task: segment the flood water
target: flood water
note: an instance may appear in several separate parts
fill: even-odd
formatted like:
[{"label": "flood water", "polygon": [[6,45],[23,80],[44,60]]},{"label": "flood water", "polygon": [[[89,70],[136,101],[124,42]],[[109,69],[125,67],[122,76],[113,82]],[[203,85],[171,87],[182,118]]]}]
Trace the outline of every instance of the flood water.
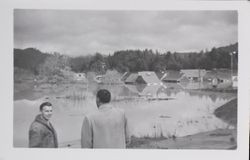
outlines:
[{"label": "flood water", "polygon": [[130,135],[138,137],[170,137],[174,136],[179,137],[221,128],[233,127],[214,116],[213,111],[238,95],[230,93],[219,93],[205,92],[194,90],[187,90],[182,88],[176,84],[166,84],[163,86],[146,86],[124,85],[75,85],[63,91],[63,92],[33,100],[22,99],[14,101],[14,147],[28,147],[28,131],[31,123],[39,112],[39,105],[45,101],[51,101],[54,107],[53,112],[52,123],[57,132],[60,146],[62,146],[79,142],[82,122],[84,115],[97,110],[95,102],[95,94],[98,89],[102,88],[106,88],[110,90],[112,95],[112,104],[116,107],[124,109],[128,120]]}]

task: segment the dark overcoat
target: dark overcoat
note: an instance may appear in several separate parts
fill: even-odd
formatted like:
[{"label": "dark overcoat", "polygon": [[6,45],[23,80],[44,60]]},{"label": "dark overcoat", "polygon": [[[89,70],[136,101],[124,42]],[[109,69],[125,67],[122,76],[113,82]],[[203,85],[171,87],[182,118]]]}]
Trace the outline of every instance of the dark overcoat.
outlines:
[{"label": "dark overcoat", "polygon": [[56,148],[58,147],[58,143],[56,131],[55,130],[51,124],[49,126],[48,121],[47,121],[43,118],[41,114],[38,114],[35,119],[32,123],[29,130],[29,147],[44,148]]}]

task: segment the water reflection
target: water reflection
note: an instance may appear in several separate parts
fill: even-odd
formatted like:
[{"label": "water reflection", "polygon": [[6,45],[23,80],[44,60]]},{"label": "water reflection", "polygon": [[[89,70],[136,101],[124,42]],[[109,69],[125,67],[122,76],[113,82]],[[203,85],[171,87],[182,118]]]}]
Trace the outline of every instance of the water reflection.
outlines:
[{"label": "water reflection", "polygon": [[[189,91],[185,90],[178,84],[165,84],[164,86],[128,85],[107,85],[83,86],[73,86],[65,91],[49,97],[47,100],[51,101],[54,106],[54,115],[52,120],[58,133],[59,142],[75,141],[80,139],[80,134],[83,116],[88,113],[98,111],[95,102],[95,94],[98,89],[105,88],[111,91],[112,97],[112,102],[115,107],[123,108],[125,111],[128,118],[130,129],[130,134],[139,137],[157,137],[162,136],[166,137],[177,136],[183,136],[216,129],[219,128],[226,128],[228,125],[213,115],[213,111],[218,107],[224,104],[231,99],[234,95],[223,93],[223,95],[198,91]],[[28,100],[15,101],[14,106],[14,146],[27,146],[27,134],[28,128],[33,119],[38,112],[38,107],[40,103],[47,99],[39,99],[35,101],[26,101]]]}]

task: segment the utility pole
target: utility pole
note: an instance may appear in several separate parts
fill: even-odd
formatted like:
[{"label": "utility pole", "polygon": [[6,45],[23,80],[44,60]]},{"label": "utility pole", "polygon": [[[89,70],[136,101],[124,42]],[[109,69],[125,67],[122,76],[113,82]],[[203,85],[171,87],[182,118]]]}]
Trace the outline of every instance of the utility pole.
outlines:
[{"label": "utility pole", "polygon": [[231,80],[233,84],[233,57],[235,53],[236,55],[236,52],[234,51],[230,53],[231,57]]}]

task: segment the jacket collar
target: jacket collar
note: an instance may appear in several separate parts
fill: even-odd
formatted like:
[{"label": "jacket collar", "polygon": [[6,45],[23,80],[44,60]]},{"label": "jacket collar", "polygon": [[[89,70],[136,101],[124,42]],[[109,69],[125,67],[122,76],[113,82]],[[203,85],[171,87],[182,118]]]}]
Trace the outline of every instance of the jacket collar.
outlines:
[{"label": "jacket collar", "polygon": [[110,104],[102,104],[99,108],[100,112],[102,110],[107,110],[112,109],[112,105]]},{"label": "jacket collar", "polygon": [[41,114],[40,114],[36,116],[35,121],[43,125],[49,129],[51,131],[52,131],[54,138],[55,142],[55,146],[57,149],[58,145],[57,134],[55,130],[52,125],[51,123],[50,126],[48,125],[49,121],[47,121],[43,118]]},{"label": "jacket collar", "polygon": [[52,125],[50,126],[48,125],[49,121],[45,120],[42,116],[41,114],[40,114],[36,116],[35,121],[36,121],[44,125],[51,130],[53,130]]}]

